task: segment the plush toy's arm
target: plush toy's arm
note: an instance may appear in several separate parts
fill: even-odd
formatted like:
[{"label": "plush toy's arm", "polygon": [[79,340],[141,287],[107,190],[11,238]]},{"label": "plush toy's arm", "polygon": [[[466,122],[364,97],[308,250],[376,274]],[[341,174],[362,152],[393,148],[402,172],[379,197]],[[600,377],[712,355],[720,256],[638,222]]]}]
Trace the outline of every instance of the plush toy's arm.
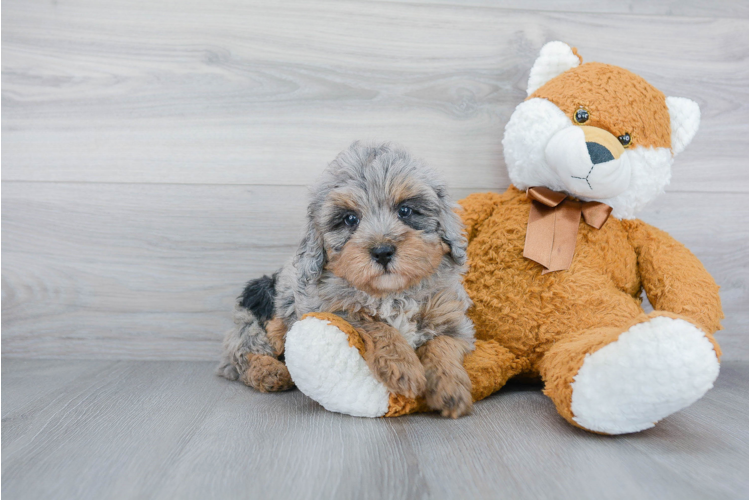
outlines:
[{"label": "plush toy's arm", "polygon": [[668,311],[690,318],[710,334],[722,328],[720,322],[723,316],[718,286],[700,262],[688,249],[665,232],[638,220],[622,221],[628,232],[630,241],[636,250],[638,257],[638,268],[642,283],[648,298],[655,310]]},{"label": "plush toy's arm", "polygon": [[466,228],[467,239],[469,242],[473,239],[477,232],[478,228],[486,219],[490,217],[496,206],[503,201],[505,195],[491,192],[485,193],[473,193],[459,202],[462,209],[459,213]]}]

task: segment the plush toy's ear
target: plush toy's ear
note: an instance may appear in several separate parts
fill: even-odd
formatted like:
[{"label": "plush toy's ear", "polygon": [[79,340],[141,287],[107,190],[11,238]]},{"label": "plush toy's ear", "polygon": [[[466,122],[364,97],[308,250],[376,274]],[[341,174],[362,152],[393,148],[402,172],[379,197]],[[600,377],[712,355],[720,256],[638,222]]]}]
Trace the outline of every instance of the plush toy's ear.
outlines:
[{"label": "plush toy's ear", "polygon": [[529,96],[548,81],[564,72],[581,64],[582,60],[575,49],[560,41],[554,41],[546,43],[541,49],[540,54],[533,66],[530,73],[527,90]]},{"label": "plush toy's ear", "polygon": [[687,98],[675,97],[666,97],[666,103],[669,111],[671,126],[671,148],[674,156],[682,152],[692,140],[698,130],[700,122],[700,109],[697,103]]}]

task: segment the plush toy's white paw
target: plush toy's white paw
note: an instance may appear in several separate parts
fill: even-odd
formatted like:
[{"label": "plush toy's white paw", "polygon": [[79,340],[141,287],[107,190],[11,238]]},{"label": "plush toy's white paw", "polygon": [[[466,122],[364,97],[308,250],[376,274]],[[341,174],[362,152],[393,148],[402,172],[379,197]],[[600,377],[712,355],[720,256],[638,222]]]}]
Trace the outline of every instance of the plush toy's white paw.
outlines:
[{"label": "plush toy's white paw", "polygon": [[389,392],[384,385],[375,379],[356,347],[350,346],[347,335],[340,329],[327,321],[312,317],[307,317],[293,325],[286,335],[285,352],[285,362],[294,382],[303,393],[323,406],[327,410],[356,416],[371,417],[383,416],[389,409]]},{"label": "plush toy's white paw", "polygon": [[687,321],[662,317],[657,317],[649,321],[635,325],[619,336],[618,340],[587,356],[574,380],[571,407],[575,421],[584,428],[609,434],[622,434],[640,431],[654,426],[657,421],[695,402],[711,388],[719,372],[719,363],[713,346],[702,331]]}]

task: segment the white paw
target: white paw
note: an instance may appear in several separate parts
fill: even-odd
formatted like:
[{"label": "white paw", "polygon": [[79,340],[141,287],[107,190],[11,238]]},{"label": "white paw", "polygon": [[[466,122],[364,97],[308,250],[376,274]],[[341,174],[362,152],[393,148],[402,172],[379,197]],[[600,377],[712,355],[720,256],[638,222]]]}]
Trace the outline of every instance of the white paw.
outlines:
[{"label": "white paw", "polygon": [[713,347],[702,331],[687,321],[658,316],[648,322],[637,324],[619,336],[618,340],[587,356],[572,385],[573,390],[571,406],[575,421],[584,428],[609,434],[621,434],[635,432],[652,427],[661,419],[695,402],[711,388],[719,372],[719,363]]},{"label": "white paw", "polygon": [[312,317],[308,317],[294,324],[286,334],[285,353],[285,362],[294,382],[303,393],[320,404],[329,411],[364,417],[378,417],[384,415],[389,409],[389,392],[383,384],[376,380],[357,349],[349,345],[346,334],[327,321]]}]

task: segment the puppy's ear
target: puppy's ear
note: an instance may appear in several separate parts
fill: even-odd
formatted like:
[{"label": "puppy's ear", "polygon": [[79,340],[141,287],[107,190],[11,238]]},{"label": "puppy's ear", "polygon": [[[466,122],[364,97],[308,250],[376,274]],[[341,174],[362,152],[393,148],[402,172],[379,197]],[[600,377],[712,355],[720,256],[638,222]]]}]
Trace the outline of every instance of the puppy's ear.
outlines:
[{"label": "puppy's ear", "polygon": [[443,240],[450,248],[450,254],[452,259],[456,264],[461,265],[465,264],[466,258],[467,241],[464,235],[464,226],[461,219],[454,209],[457,205],[451,201],[445,189],[441,186],[434,189],[438,197],[440,206],[439,219],[439,227],[438,232]]},{"label": "puppy's ear", "polygon": [[306,284],[315,282],[321,275],[327,260],[326,252],[324,248],[322,236],[316,227],[314,221],[312,206],[308,213],[308,219],[306,232],[300,243],[297,253],[294,260],[294,264],[298,271],[297,275],[299,284],[304,287]]}]

